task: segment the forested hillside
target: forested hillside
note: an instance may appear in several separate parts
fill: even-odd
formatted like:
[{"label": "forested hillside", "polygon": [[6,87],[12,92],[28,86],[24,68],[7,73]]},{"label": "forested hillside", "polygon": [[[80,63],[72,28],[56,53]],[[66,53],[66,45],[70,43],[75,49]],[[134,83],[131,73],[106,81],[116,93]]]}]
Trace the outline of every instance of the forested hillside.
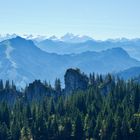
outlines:
[{"label": "forested hillside", "polygon": [[0,84],[0,140],[69,140],[83,140],[87,139],[100,140],[140,140],[140,84],[133,80],[125,81],[119,78],[114,77],[109,74],[105,76],[92,74],[88,76],[83,73],[81,73],[79,69],[68,69],[65,74],[65,88],[62,89],[61,85],[61,81],[58,79],[55,80],[55,86],[53,87],[48,83],[44,81],[36,80],[32,83],[28,85],[25,89],[17,90],[16,86],[8,81],[5,84],[1,79]]}]

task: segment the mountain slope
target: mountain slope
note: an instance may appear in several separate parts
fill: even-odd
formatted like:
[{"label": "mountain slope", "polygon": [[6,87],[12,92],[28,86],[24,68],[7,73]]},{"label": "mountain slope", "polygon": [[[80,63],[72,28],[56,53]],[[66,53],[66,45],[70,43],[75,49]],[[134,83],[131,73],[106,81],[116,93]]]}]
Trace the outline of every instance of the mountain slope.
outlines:
[{"label": "mountain slope", "polygon": [[[54,69],[52,65],[52,63],[57,66],[60,63],[56,62],[57,60],[57,55],[53,54],[49,54],[45,52],[42,51],[34,45],[32,41],[28,41],[22,38],[18,37],[13,39],[4,41],[5,42],[0,43],[0,51],[1,61],[0,78],[3,79],[9,79],[17,81],[17,83],[21,84],[25,84],[27,80],[27,82],[29,82],[35,79],[39,79],[43,80],[45,79],[56,78],[52,75],[57,76],[57,73]],[[51,73],[51,77],[47,74],[50,73]]]},{"label": "mountain slope", "polygon": [[103,73],[113,72],[117,72],[124,69],[129,68],[133,66],[139,66],[140,62],[136,60],[131,58],[123,49],[119,48],[115,48],[113,49],[109,49],[105,51],[98,52],[87,52],[76,55],[75,56],[75,65],[78,67],[82,70],[88,73],[90,72]]},{"label": "mountain slope", "polygon": [[122,78],[125,79],[129,79],[133,77],[134,78],[138,77],[139,75],[140,77],[140,67],[133,67],[128,69],[127,69],[118,73],[117,75]]}]

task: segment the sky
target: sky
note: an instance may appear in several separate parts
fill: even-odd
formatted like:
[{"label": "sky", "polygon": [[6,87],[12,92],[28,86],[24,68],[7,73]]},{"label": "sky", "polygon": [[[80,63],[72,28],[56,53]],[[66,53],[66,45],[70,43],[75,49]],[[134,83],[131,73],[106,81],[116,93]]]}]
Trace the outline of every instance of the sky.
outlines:
[{"label": "sky", "polygon": [[9,33],[24,34],[43,35],[50,36],[55,35],[59,37],[69,32],[78,35],[88,35],[96,39],[119,38],[123,37],[130,38],[140,38],[140,0],[0,0],[0,34],[4,34]]}]

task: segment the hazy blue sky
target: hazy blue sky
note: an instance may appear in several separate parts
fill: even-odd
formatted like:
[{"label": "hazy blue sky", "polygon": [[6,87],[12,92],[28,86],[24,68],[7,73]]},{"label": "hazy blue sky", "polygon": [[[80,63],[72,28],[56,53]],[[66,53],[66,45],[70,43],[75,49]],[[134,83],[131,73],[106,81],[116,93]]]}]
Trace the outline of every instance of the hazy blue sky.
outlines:
[{"label": "hazy blue sky", "polygon": [[54,34],[60,36],[68,32],[71,32],[75,34],[85,35],[89,35],[94,38],[101,39],[109,38],[126,37],[131,38],[140,37],[140,0],[0,0],[0,33],[3,34],[7,33],[30,34],[36,34],[47,35],[49,36]]}]

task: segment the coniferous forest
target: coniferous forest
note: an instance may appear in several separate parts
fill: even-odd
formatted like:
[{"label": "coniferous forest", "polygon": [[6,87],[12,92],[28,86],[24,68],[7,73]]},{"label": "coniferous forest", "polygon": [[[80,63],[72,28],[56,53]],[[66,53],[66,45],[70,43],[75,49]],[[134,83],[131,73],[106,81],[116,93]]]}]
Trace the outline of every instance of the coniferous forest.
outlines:
[{"label": "coniferous forest", "polygon": [[69,140],[138,140],[140,139],[140,84],[133,80],[125,81],[117,77],[112,76],[111,74],[103,75],[94,74],[86,75],[83,73],[81,73],[79,69],[68,69],[65,74],[64,79],[66,87],[62,88],[60,79],[56,79],[53,87],[45,81],[36,80],[32,83],[25,87],[25,89],[20,90],[12,83],[8,81],[5,82],[1,80],[0,83],[0,140]]}]

